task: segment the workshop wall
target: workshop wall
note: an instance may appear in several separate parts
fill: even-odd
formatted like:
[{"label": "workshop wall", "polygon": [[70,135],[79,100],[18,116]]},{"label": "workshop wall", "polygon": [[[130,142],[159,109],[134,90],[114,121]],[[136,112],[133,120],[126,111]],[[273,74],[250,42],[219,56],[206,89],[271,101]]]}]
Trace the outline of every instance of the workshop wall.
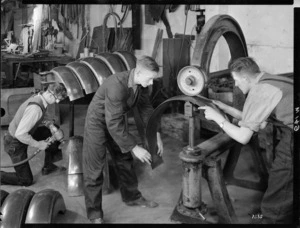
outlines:
[{"label": "workshop wall", "polygon": [[[271,6],[247,5],[205,5],[204,8],[207,22],[213,16],[217,14],[228,14],[235,18],[241,27],[246,40],[249,56],[252,56],[265,71],[272,73],[276,73],[293,72],[293,6],[283,6],[275,5]],[[167,38],[164,24],[160,22],[154,26],[143,24],[143,35],[142,39],[143,43],[142,50],[135,52],[139,55],[151,53],[156,35],[157,28],[164,29],[163,37]],[[221,70],[226,68],[230,57],[228,47],[224,39],[220,39],[214,52],[211,65],[211,71]],[[178,33],[183,34],[185,21],[184,6],[182,5],[176,12],[168,13],[168,18],[173,34]],[[196,22],[196,17],[197,13],[189,11],[188,16],[185,35],[196,34],[194,27]],[[157,59],[161,64],[162,50],[161,48]],[[191,56],[195,42],[194,41],[191,46]]]},{"label": "workshop wall", "polygon": [[[284,73],[293,71],[293,5],[284,6],[277,5],[204,5],[206,20],[207,21],[213,16],[219,14],[228,14],[235,18],[241,27],[245,37],[248,49],[249,56],[253,56],[263,70],[272,73]],[[195,26],[197,12],[188,11],[186,27],[184,32],[185,22],[186,18],[184,5],[180,5],[175,12],[170,13],[167,10],[167,15],[173,35],[178,34],[196,35]],[[165,26],[162,21],[151,25],[145,24],[145,8],[143,4],[142,9],[142,26],[141,49],[135,51],[135,56],[147,55],[151,55],[153,48],[158,28],[164,29],[163,38],[167,38]],[[213,56],[211,66],[211,71],[215,71],[227,68],[227,64],[229,60],[230,56],[228,47],[224,39],[220,39],[216,46]],[[110,10],[110,5],[87,5],[89,12],[90,38],[92,35],[93,27],[102,25],[104,17]],[[69,51],[75,57],[78,45],[81,39],[75,39],[71,42],[65,41]],[[161,43],[156,59],[161,66],[162,64],[162,45]],[[124,27],[131,27],[131,10],[124,23]],[[121,11],[121,5],[114,5],[113,10],[119,14]],[[195,41],[191,41],[191,55],[192,57]],[[108,21],[108,27],[112,26],[112,17]],[[76,26],[71,30],[75,33]]]},{"label": "workshop wall", "polygon": [[239,23],[244,33],[248,49],[249,55],[254,57],[262,68],[262,70],[272,73],[280,73],[293,72],[293,43],[294,33],[293,6],[281,6],[277,5],[271,6],[267,5],[261,6],[254,5],[245,7],[233,6],[228,7],[228,14],[232,15]]}]

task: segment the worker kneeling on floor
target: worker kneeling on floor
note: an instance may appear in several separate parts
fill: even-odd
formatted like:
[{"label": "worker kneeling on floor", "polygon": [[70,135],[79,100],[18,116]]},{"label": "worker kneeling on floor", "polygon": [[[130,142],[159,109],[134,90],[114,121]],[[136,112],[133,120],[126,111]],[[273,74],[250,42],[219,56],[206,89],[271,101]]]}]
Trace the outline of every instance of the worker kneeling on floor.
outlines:
[{"label": "worker kneeling on floor", "polygon": [[[115,166],[117,175],[119,179],[120,189],[122,200],[129,206],[155,207],[159,204],[144,198],[138,188],[138,180],[134,170],[132,154],[142,162],[151,163],[151,155],[147,150],[138,145],[133,135],[130,134],[126,128],[125,116],[127,112],[137,107],[138,113],[141,114],[142,121],[138,121],[135,113],[135,120],[136,124],[145,126],[153,111],[149,98],[148,86],[153,84],[153,79],[158,78],[159,67],[153,58],[144,55],[141,59],[137,60],[136,68],[128,71],[117,73],[108,77],[96,92],[88,108],[84,130],[83,153],[83,163],[84,191],[87,214],[88,219],[93,223],[103,223],[102,197],[103,177],[103,169],[105,164],[106,148],[108,148]],[[161,133],[157,132],[158,155],[162,156],[163,150],[163,146],[160,134]]]},{"label": "worker kneeling on floor", "polygon": [[[46,175],[58,169],[58,167],[53,164],[55,156],[61,152],[58,147],[60,142],[45,141],[51,136],[51,130],[45,126],[49,126],[49,123],[54,121],[47,118],[47,108],[48,106],[59,102],[67,97],[67,90],[63,84],[55,82],[50,84],[49,85],[46,91],[34,95],[26,100],[19,108],[9,126],[8,131],[4,136],[4,149],[9,155],[14,164],[21,162],[27,158],[27,149],[29,145],[40,150],[45,150],[45,154],[44,165],[42,169],[42,174]],[[33,181],[33,176],[28,161],[23,164],[14,166],[15,172],[7,172],[1,171],[1,184],[28,186],[32,185]]]}]

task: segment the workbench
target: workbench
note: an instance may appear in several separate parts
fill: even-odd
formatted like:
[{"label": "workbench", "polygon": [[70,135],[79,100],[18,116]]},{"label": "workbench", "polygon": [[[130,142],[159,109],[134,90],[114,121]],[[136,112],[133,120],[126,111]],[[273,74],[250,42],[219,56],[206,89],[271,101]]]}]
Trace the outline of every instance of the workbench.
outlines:
[{"label": "workbench", "polygon": [[[1,85],[2,88],[16,88],[15,82],[16,82],[18,76],[21,72],[22,70],[22,66],[28,65],[34,68],[37,72],[38,73],[42,71],[45,71],[50,70],[55,67],[61,65],[65,65],[70,62],[75,60],[74,59],[70,57],[65,55],[57,56],[52,56],[52,55],[40,57],[33,57],[35,56],[28,57],[21,55],[5,53],[1,53],[1,71],[4,71],[6,76],[5,85]],[[29,87],[31,86],[26,86]]]},{"label": "workbench", "polygon": [[[19,106],[34,93],[41,89],[35,87],[34,78],[34,74],[37,75],[43,71],[48,71],[52,69],[57,66],[62,66],[74,60],[73,58],[64,55],[60,56],[47,56],[39,57],[31,55],[31,57],[27,57],[22,55],[11,54],[5,53],[1,53],[1,71],[4,72],[3,78],[6,80],[1,80],[1,125],[8,125],[12,119]],[[53,106],[49,107],[49,115],[53,117],[58,123],[60,122],[59,111],[59,107],[57,103]]]}]

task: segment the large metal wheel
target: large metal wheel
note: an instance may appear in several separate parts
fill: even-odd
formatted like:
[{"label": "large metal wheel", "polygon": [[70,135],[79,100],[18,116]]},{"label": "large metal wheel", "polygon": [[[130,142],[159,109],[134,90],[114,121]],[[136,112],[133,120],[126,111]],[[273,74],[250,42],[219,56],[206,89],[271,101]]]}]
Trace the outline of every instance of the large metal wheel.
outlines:
[{"label": "large metal wheel", "polygon": [[[244,35],[239,25],[235,19],[228,15],[216,15],[209,19],[206,23],[198,37],[196,43],[191,63],[193,66],[200,67],[206,74],[208,79],[215,77],[221,77],[230,74],[229,70],[224,70],[212,73],[209,71],[213,53],[216,45],[219,39],[223,36],[225,39],[230,51],[231,60],[241,57],[247,57],[248,55],[247,47]],[[243,106],[244,100],[244,96],[241,91],[237,88],[233,88],[233,106],[241,110]],[[207,96],[207,90],[203,90],[203,95]]]},{"label": "large metal wheel", "polygon": [[192,59],[191,63],[192,65],[201,67],[207,74],[209,77],[209,68],[211,61],[212,55],[216,44],[222,35],[228,44],[232,60],[240,57],[244,57],[248,56],[247,48],[245,39],[242,31],[239,25],[235,19],[228,15],[216,15],[207,21],[200,34],[197,40]]}]

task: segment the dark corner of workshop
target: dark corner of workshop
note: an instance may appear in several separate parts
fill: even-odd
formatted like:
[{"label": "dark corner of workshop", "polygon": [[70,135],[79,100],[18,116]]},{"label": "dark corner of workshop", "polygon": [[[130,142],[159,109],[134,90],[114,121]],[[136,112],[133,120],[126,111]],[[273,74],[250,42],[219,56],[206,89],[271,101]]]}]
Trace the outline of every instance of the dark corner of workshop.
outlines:
[{"label": "dark corner of workshop", "polygon": [[299,99],[294,101],[294,64],[299,56],[294,54],[294,45],[299,36],[295,20],[300,4],[290,0],[270,5],[268,0],[225,3],[222,1],[191,1],[175,5],[145,1],[135,5],[125,1],[118,4],[108,4],[104,1],[78,1],[78,3],[50,1],[45,4],[41,1],[1,0],[1,152],[0,197],[1,227],[6,228],[34,225],[71,224],[195,224],[204,225],[245,224],[280,224],[284,227],[299,227],[299,177],[299,169],[294,162],[299,160],[299,145],[294,143],[294,133],[298,131]]}]

